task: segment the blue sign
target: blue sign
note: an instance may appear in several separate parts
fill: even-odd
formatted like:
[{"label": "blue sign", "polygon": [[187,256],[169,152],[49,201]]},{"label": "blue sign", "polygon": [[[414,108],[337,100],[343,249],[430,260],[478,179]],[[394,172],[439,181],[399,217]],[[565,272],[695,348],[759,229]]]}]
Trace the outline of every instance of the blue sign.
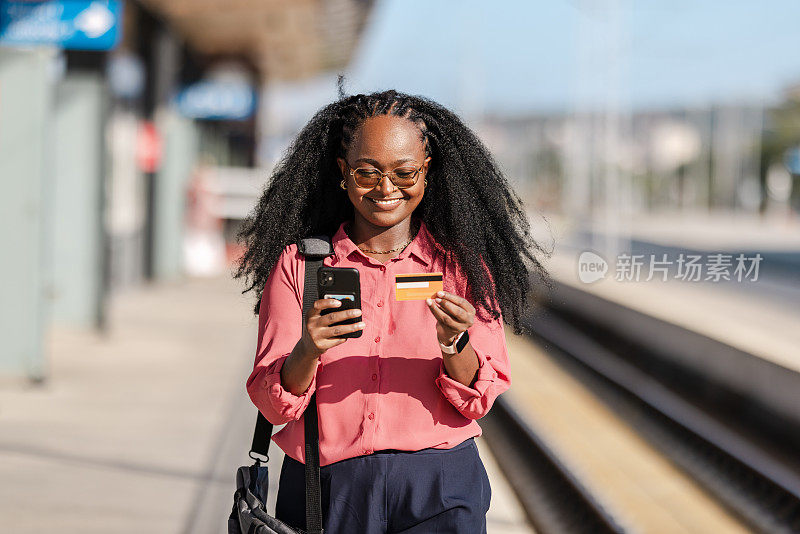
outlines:
[{"label": "blue sign", "polygon": [[35,0],[31,1],[13,0],[0,0],[0,44],[16,46],[41,45],[53,45],[69,49],[88,50],[110,50],[116,46],[120,35],[122,8],[122,0]]},{"label": "blue sign", "polygon": [[181,90],[175,98],[175,102],[180,113],[188,118],[214,120],[243,120],[251,117],[255,110],[257,98],[254,90],[249,84],[226,81],[216,81],[212,80],[195,83]]},{"label": "blue sign", "polygon": [[800,175],[800,146],[789,149],[784,155],[784,164],[791,174]]}]

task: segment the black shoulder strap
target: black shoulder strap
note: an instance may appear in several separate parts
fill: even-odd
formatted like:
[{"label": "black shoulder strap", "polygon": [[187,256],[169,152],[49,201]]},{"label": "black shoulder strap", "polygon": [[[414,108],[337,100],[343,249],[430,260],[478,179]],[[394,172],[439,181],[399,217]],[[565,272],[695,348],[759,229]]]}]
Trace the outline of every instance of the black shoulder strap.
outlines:
[{"label": "black shoulder strap", "polygon": [[[311,534],[322,534],[321,486],[320,481],[318,417],[316,399],[314,392],[304,413],[306,496],[306,533]],[[301,240],[298,247],[305,260],[305,270],[302,317],[304,325],[308,311],[317,299],[317,286],[316,273],[323,263],[323,259],[333,253],[329,236],[315,236]],[[272,431],[272,425],[259,411],[250,454],[256,453],[268,457],[268,453]]]}]

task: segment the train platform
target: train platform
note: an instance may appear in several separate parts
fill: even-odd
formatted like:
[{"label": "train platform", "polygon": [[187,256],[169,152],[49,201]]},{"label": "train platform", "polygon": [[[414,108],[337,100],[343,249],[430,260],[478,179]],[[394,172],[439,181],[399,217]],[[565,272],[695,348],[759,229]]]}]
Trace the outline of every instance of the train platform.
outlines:
[{"label": "train platform", "polygon": [[[637,277],[632,276],[635,261],[617,254],[612,257],[602,249],[607,243],[603,225],[599,222],[581,227],[569,227],[556,220],[554,225],[558,247],[545,266],[555,279],[572,287],[716,340],[793,371],[800,372],[800,309],[797,305],[800,300],[800,221],[790,219],[766,220],[743,216],[690,214],[652,217],[635,222],[627,233],[632,249],[627,256],[640,256],[640,271]],[[606,274],[595,282],[582,279],[579,271],[585,264],[581,255],[585,251],[595,252],[607,266]],[[680,254],[699,255],[706,270],[693,277],[676,278]],[[729,262],[725,271],[729,279],[707,270],[715,254],[722,254],[721,262]],[[760,254],[759,271],[735,273],[737,254],[744,255],[744,269],[750,269],[756,254]],[[655,267],[664,259],[670,263],[666,276],[659,271],[648,281],[651,258]]]},{"label": "train platform", "polygon": [[800,308],[773,298],[770,294],[733,288],[731,282],[721,284],[672,281],[619,281],[609,278],[589,284],[583,283],[577,278],[578,251],[560,251],[551,258],[548,268],[554,278],[577,289],[711,338],[796,372],[800,372]]},{"label": "train platform", "polygon": [[[55,526],[63,533],[146,533],[217,534],[223,531],[231,507],[236,467],[252,462],[247,454],[257,413],[243,386],[252,366],[257,326],[250,297],[241,296],[239,282],[225,279],[190,279],[139,288],[114,296],[110,307],[108,331],[104,334],[58,329],[47,335],[49,378],[43,385],[6,377],[0,383],[0,513],[4,531],[20,534],[45,532]],[[507,487],[482,439],[478,444],[492,482],[493,496],[488,518],[489,533],[532,533],[511,490]],[[271,476],[279,475],[280,453],[273,445]],[[273,511],[276,489],[273,485],[270,506]]]}]

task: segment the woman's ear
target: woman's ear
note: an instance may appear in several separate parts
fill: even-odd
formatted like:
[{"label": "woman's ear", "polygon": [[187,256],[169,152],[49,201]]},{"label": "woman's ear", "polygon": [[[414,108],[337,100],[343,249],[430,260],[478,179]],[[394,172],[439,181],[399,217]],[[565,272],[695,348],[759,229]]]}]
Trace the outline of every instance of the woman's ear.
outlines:
[{"label": "woman's ear", "polygon": [[347,164],[344,158],[338,157],[336,159],[338,165],[340,169],[341,174],[343,178],[346,178],[346,170]]}]

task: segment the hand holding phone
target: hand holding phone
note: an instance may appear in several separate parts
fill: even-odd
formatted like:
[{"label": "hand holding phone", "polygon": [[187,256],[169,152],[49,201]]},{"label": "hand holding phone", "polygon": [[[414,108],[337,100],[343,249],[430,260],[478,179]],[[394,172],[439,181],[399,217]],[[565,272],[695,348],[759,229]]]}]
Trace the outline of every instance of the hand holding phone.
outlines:
[{"label": "hand holding phone", "polygon": [[[341,300],[328,298],[315,301],[307,317],[302,341],[306,348],[307,353],[313,354],[318,358],[329,349],[344,343],[348,338],[343,335],[355,333],[360,336],[365,324],[359,320],[361,313],[361,309],[353,309],[341,310]],[[351,324],[340,324],[346,320]],[[339,324],[332,326],[333,322]]]},{"label": "hand holding phone", "polygon": [[[360,315],[361,304],[360,293],[360,279],[358,269],[352,268],[320,267],[317,277],[318,287],[318,294],[323,300],[334,299],[342,303],[337,307],[340,311],[335,318],[330,318],[329,326],[333,328],[348,326],[360,322],[356,316],[339,313],[357,309]],[[353,330],[340,328],[335,337],[350,338],[360,337],[362,333],[361,329]],[[326,316],[334,312],[333,308],[322,309],[319,315]]]},{"label": "hand holding phone", "polygon": [[360,337],[365,324],[361,320],[360,283],[357,269],[320,267],[317,282],[319,299],[315,301],[307,316],[302,340],[308,353],[314,354],[317,358],[329,349],[342,344],[350,337]]}]

